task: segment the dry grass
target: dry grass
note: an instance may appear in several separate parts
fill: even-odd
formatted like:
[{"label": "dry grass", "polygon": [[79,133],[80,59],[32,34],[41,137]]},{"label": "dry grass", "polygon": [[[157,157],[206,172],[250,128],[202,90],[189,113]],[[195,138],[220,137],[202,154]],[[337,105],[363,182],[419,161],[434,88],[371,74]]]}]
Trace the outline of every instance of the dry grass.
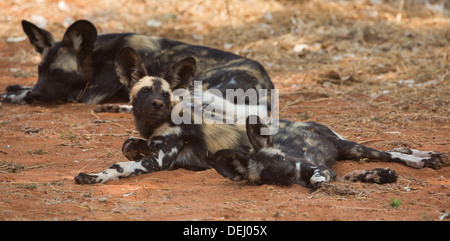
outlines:
[{"label": "dry grass", "polygon": [[[27,166],[29,167],[23,165],[19,163],[5,162],[0,162],[0,173],[15,173],[23,171],[31,170],[32,169],[45,167],[48,166],[53,165],[56,163],[52,163],[43,165]],[[41,155],[39,152],[38,155]]]}]

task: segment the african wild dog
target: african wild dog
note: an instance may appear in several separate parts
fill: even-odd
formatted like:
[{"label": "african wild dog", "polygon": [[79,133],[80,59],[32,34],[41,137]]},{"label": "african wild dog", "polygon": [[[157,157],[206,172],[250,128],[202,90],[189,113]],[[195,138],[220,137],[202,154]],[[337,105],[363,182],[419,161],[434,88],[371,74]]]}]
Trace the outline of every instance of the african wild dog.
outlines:
[{"label": "african wild dog", "polygon": [[[171,170],[179,168],[184,168],[190,170],[202,170],[210,168],[209,161],[216,151],[223,149],[231,149],[242,152],[249,152],[251,147],[245,134],[245,125],[223,124],[201,122],[197,124],[193,123],[189,124],[185,123],[175,124],[172,115],[179,104],[184,104],[185,100],[178,99],[174,93],[177,90],[187,90],[194,79],[196,70],[196,62],[194,58],[186,58],[173,65],[162,78],[149,76],[142,61],[137,53],[131,48],[125,47],[118,53],[115,63],[117,72],[123,85],[130,90],[130,103],[132,104],[136,127],[140,134],[144,139],[132,137],[126,140],[122,147],[122,153],[131,161],[117,163],[102,172],[95,174],[87,174],[81,173],[75,177],[75,181],[80,184],[104,183],[110,180],[163,170]],[[255,105],[248,108],[255,108],[261,114],[267,115],[267,107]],[[194,111],[188,114],[195,118],[200,113]],[[191,108],[192,102],[187,102],[186,107]],[[200,100],[200,107],[205,103]],[[245,102],[242,106],[248,106]]]},{"label": "african wild dog", "polygon": [[[62,41],[56,41],[51,33],[23,19],[22,27],[36,51],[42,55],[42,59],[38,67],[38,81],[34,87],[30,87],[14,85],[7,88],[7,93],[1,94],[1,101],[19,104],[42,102],[65,102],[72,101],[95,104],[113,99],[128,101],[128,89],[121,84],[114,70],[114,61],[118,52],[122,47],[127,46],[134,48],[142,59],[146,70],[151,76],[162,77],[170,66],[187,57],[193,57],[197,63],[196,79],[202,80],[206,88],[210,89],[215,88],[221,90],[241,88],[245,90],[251,88],[273,89],[273,85],[263,66],[257,62],[232,53],[202,46],[198,46],[168,39],[131,33],[119,33],[98,35],[95,26],[87,20],[80,20],[73,23],[65,32]],[[105,105],[103,111],[114,107]]]},{"label": "african wild dog", "polygon": [[[439,169],[448,163],[447,157],[440,153],[432,151],[426,152],[404,148],[399,148],[389,151],[379,151],[363,145],[344,139],[326,126],[313,122],[293,122],[285,120],[280,120],[279,131],[274,135],[261,135],[260,130],[268,127],[256,116],[247,117],[246,128],[248,138],[253,148],[252,152],[248,153],[235,150],[221,150],[215,153],[213,160],[211,164],[220,174],[232,180],[246,180],[255,184],[270,184],[289,185],[295,183],[315,190],[320,187],[322,183],[332,181],[336,176],[331,167],[337,160],[359,160],[365,158],[372,161],[396,162],[416,168],[422,168],[427,167],[435,169]],[[398,179],[395,171],[388,168],[377,168],[372,170],[360,170],[344,175],[341,179],[354,181],[371,182],[380,184],[394,182]],[[250,122],[251,118],[255,120]]]}]

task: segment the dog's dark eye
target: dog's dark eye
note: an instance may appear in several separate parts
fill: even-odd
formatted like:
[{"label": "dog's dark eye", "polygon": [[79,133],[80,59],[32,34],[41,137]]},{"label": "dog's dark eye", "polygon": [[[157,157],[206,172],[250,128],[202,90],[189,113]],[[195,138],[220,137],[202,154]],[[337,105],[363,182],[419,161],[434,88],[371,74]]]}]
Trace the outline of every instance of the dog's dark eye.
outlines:
[{"label": "dog's dark eye", "polygon": [[285,161],[285,157],[281,155],[277,155],[273,158],[277,161]]},{"label": "dog's dark eye", "polygon": [[164,92],[163,93],[163,97],[165,97],[165,98],[169,97],[169,93],[166,91]]},{"label": "dog's dark eye", "polygon": [[55,68],[52,72],[53,75],[61,75],[63,72],[63,70],[58,68],[56,70]]},{"label": "dog's dark eye", "polygon": [[147,93],[151,92],[151,87],[144,87],[139,91],[143,93]]}]

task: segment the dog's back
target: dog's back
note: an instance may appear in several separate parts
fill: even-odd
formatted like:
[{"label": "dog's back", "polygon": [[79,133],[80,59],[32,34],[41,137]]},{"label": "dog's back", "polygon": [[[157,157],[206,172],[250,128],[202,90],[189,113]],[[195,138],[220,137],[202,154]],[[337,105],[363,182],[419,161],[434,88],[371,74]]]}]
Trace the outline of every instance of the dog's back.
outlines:
[{"label": "dog's back", "polygon": [[125,45],[134,48],[146,66],[149,75],[162,77],[169,68],[181,60],[190,57],[195,58],[197,65],[197,71],[194,79],[203,82],[203,89],[219,89],[224,95],[227,89],[241,89],[245,90],[252,89],[258,90],[263,89],[269,90],[275,88],[263,66],[256,61],[228,52],[208,47],[188,44],[183,42],[151,36],[139,35],[130,35],[125,38]]}]

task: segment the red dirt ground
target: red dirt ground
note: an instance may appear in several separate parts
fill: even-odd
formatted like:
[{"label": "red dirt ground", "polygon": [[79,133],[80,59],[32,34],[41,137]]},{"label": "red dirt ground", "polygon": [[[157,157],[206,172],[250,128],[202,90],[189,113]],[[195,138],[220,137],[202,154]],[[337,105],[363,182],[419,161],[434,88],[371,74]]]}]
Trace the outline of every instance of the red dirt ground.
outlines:
[{"label": "red dirt ground", "polygon": [[[64,105],[26,106],[2,104],[0,113],[0,220],[441,220],[449,220],[450,208],[450,166],[435,170],[426,168],[418,170],[394,163],[374,163],[347,161],[337,163],[334,168],[339,177],[356,169],[370,169],[378,167],[389,167],[395,170],[400,177],[396,183],[383,185],[341,182],[334,182],[313,193],[298,185],[283,187],[270,185],[254,186],[244,182],[235,182],[225,179],[214,170],[195,172],[185,170],[165,171],[93,185],[77,185],[72,179],[80,172],[99,172],[116,162],[127,160],[119,153],[122,142],[130,136],[137,136],[133,123],[133,117],[128,114],[92,113],[93,105],[69,103]],[[430,106],[423,103],[409,102],[400,97],[415,90],[399,90],[403,95],[384,95],[372,96],[361,90],[372,86],[362,85],[317,84],[316,78],[325,71],[312,74],[288,71],[277,71],[268,69],[276,87],[280,89],[281,117],[299,121],[312,120],[329,126],[344,137],[378,149],[387,150],[400,146],[422,150],[433,150],[449,154],[450,140],[449,121],[448,110],[448,91],[443,93],[447,95],[447,101]],[[36,66],[39,59],[28,42],[8,43],[2,39],[0,43],[0,90],[11,84],[33,85],[37,79]],[[20,29],[19,21],[13,21],[15,28]],[[26,56],[27,61],[17,60],[18,56]]]}]

